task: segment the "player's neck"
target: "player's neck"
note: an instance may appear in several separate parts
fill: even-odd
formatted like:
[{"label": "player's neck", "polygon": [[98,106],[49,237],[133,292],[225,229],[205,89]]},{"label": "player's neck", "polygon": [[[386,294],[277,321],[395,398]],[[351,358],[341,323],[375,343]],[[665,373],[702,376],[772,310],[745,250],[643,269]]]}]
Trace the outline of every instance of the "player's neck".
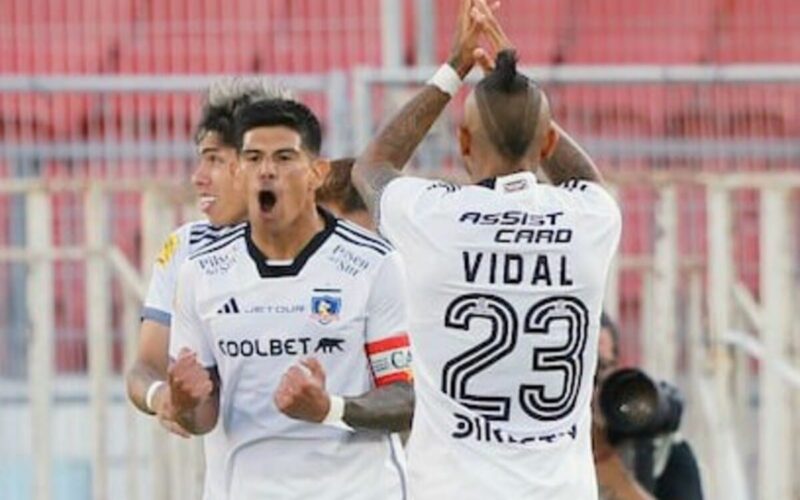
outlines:
[{"label": "player's neck", "polygon": [[325,225],[324,219],[315,208],[305,211],[289,223],[277,227],[271,224],[257,223],[252,223],[251,235],[253,242],[258,249],[271,260],[294,260],[315,235],[324,229]]},{"label": "player's neck", "polygon": [[474,164],[476,167],[471,176],[473,182],[476,183],[489,179],[513,174],[521,172],[529,172],[533,170],[528,159],[524,157],[521,161],[512,162],[496,154],[487,154],[482,157],[478,156]]}]

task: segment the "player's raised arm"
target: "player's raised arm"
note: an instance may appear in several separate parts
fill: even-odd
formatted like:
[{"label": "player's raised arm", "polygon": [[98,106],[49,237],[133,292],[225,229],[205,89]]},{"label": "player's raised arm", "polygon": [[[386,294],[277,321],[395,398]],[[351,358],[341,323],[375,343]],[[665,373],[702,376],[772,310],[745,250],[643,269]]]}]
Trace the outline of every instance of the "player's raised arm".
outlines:
[{"label": "player's raised arm", "polygon": [[396,113],[368,145],[363,153],[357,158],[352,175],[353,182],[374,216],[379,195],[387,184],[400,175],[399,173],[442,112],[474,64],[473,52],[477,46],[481,25],[475,21],[473,4],[485,0],[461,0],[460,8],[452,52],[449,59],[414,97],[400,110]]}]

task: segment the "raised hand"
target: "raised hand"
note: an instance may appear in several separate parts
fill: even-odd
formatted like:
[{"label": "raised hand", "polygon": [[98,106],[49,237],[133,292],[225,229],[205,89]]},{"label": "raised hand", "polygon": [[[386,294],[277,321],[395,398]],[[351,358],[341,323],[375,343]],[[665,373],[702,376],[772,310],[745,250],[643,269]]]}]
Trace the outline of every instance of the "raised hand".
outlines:
[{"label": "raised hand", "polygon": [[330,409],[330,399],[325,387],[325,373],[321,364],[315,358],[309,358],[300,361],[300,366],[293,366],[288,369],[283,376],[274,395],[274,401],[279,411],[290,417],[301,420],[318,423],[324,420]]},{"label": "raised hand", "polygon": [[461,0],[458,16],[456,22],[456,29],[453,40],[453,44],[448,62],[463,79],[467,75],[474,65],[473,51],[479,46],[479,39],[481,32],[480,26],[476,21],[477,10],[476,12],[473,5],[476,0]]},{"label": "raised hand", "polygon": [[479,27],[483,35],[483,39],[488,42],[489,50],[478,47],[472,53],[473,61],[482,69],[484,73],[488,73],[494,69],[494,60],[497,53],[503,50],[514,49],[513,45],[508,37],[505,33],[495,14],[500,6],[500,2],[494,2],[490,5],[484,0],[473,0],[474,5],[471,14],[475,22]]},{"label": "raised hand", "polygon": [[208,370],[198,362],[196,353],[185,348],[180,351],[177,361],[168,369],[168,378],[170,393],[171,415],[173,419],[176,414],[194,409],[212,395],[214,386]]}]

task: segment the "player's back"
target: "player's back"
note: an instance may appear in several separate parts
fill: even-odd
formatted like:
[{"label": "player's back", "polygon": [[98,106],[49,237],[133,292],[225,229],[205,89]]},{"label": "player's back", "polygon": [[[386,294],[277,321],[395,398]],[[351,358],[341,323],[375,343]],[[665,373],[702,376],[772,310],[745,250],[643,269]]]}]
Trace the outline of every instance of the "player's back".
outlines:
[{"label": "player's back", "polygon": [[381,200],[381,230],[405,257],[409,272],[411,330],[415,360],[417,406],[408,451],[412,498],[593,498],[596,493],[590,438],[590,405],[601,303],[609,263],[619,237],[620,217],[615,203],[599,185],[577,181],[558,187],[537,184],[534,175],[525,173],[499,178],[484,186],[460,187],[417,179],[399,179],[389,184]]}]

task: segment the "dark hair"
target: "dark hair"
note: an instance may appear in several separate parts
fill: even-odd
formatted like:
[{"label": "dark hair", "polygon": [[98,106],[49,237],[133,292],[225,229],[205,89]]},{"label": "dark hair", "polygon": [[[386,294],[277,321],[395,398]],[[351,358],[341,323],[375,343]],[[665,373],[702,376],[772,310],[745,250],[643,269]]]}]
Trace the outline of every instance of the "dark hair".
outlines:
[{"label": "dark hair", "polygon": [[200,121],[195,132],[195,140],[198,144],[208,132],[212,132],[216,133],[223,144],[232,148],[236,148],[235,122],[232,109],[220,106],[214,106],[207,103],[203,109]]},{"label": "dark hair", "polygon": [[223,144],[232,148],[236,148],[236,140],[235,115],[238,109],[257,101],[277,98],[290,99],[292,94],[282,87],[271,84],[268,80],[258,77],[227,77],[213,82],[209,87],[206,93],[201,117],[195,133],[195,140],[198,144],[208,132],[214,132],[218,134]]},{"label": "dark hair", "polygon": [[544,99],[544,95],[540,88],[531,80],[517,71],[517,53],[511,49],[500,51],[497,55],[494,69],[476,85],[475,96],[484,127],[490,140],[502,155],[514,161],[521,159],[529,149],[536,137],[540,127],[539,120]]},{"label": "dark hair", "polygon": [[300,135],[303,148],[315,155],[319,155],[321,148],[321,126],[319,121],[312,111],[302,103],[293,100],[283,99],[270,99],[249,104],[238,109],[235,116],[236,132],[236,147],[241,150],[244,134],[250,130],[259,127],[284,126],[292,129]]},{"label": "dark hair", "polygon": [[[344,213],[347,214],[358,211],[367,210],[366,205],[358,192],[350,181],[350,173],[355,162],[355,158],[349,157],[336,159],[331,161],[331,174],[323,185],[317,192],[317,202],[324,203],[336,202],[341,203]],[[338,171],[346,171],[346,175],[332,175]]]},{"label": "dark hair", "polygon": [[613,344],[613,348],[614,356],[618,358],[619,352],[619,345],[620,334],[619,329],[617,325],[604,310],[601,314],[600,323],[602,329],[607,329],[612,337]]}]

